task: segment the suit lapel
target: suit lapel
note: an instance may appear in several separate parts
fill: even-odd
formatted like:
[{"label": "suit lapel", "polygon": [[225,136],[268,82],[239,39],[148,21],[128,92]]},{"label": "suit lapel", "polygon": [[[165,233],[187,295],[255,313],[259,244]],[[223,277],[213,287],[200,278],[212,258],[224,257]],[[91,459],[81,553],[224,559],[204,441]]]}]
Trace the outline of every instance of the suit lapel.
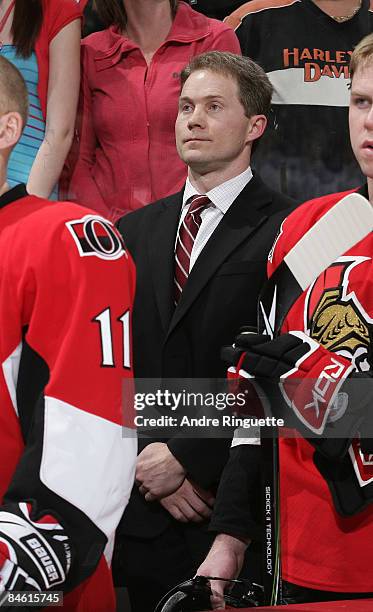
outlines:
[{"label": "suit lapel", "polygon": [[203,288],[215,274],[217,270],[229,256],[242,242],[248,238],[253,231],[268,218],[268,205],[272,203],[271,193],[264,185],[259,177],[255,176],[246,186],[229,209],[208,241],[193,268],[187,282],[178,305],[174,312],[168,332],[168,336],[191,307]]},{"label": "suit lapel", "polygon": [[164,330],[167,330],[174,310],[174,246],[182,202],[182,191],[168,198],[156,221],[151,229],[151,236],[148,245],[154,291]]}]

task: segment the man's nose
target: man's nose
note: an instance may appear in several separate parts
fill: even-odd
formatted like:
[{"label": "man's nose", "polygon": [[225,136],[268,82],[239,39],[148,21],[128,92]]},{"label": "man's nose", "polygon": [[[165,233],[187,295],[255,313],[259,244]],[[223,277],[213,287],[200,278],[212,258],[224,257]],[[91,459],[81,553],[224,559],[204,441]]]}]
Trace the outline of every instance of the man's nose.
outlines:
[{"label": "man's nose", "polygon": [[369,111],[366,116],[365,119],[365,127],[371,131],[373,131],[373,104],[372,104]]},{"label": "man's nose", "polygon": [[198,127],[202,128],[205,127],[205,115],[204,111],[200,106],[196,105],[193,110],[193,111],[188,118],[188,125],[189,129],[193,129],[194,127]]}]

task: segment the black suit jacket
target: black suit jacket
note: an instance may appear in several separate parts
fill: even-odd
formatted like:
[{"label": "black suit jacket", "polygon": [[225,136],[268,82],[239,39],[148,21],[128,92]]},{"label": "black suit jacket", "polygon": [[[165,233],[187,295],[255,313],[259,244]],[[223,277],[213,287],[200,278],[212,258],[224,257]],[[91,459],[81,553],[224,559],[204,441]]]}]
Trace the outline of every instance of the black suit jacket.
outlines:
[{"label": "black suit jacket", "polygon": [[[133,321],[134,371],[137,378],[225,378],[226,367],[220,358],[221,346],[231,343],[239,327],[246,324],[255,326],[257,319],[257,296],[266,278],[267,256],[282,220],[295,205],[292,200],[267,188],[257,175],[244,188],[222,219],[194,265],[176,310],[173,304],[174,248],[182,202],[182,192],[168,197],[122,218],[118,225],[137,267],[137,285]],[[222,439],[189,439],[176,436],[167,442],[170,450],[186,469],[190,478],[205,488],[215,487],[229,454],[229,443]],[[162,531],[168,523],[170,516],[157,502],[150,504],[144,501],[138,492],[134,491],[120,527],[123,532],[151,537]]]}]

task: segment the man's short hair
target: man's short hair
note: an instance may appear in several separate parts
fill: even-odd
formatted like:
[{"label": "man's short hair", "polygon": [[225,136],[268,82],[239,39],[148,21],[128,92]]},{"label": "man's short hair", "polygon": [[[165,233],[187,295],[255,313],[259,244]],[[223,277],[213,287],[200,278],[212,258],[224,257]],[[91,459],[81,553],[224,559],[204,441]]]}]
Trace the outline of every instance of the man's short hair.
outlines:
[{"label": "man's short hair", "polygon": [[10,112],[17,112],[21,115],[24,127],[27,122],[28,112],[28,91],[24,80],[18,69],[10,62],[2,56],[0,56],[0,114],[4,114]]},{"label": "man's short hair", "polygon": [[353,76],[359,68],[364,68],[368,64],[373,63],[373,34],[369,34],[361,40],[355,48],[351,56],[350,63],[350,76],[352,81]]},{"label": "man's short hair", "polygon": [[226,76],[230,77],[237,82],[239,91],[239,97],[247,117],[250,117],[257,114],[269,115],[273,88],[264,70],[257,64],[249,58],[241,56],[228,52],[214,51],[210,51],[194,57],[181,73],[181,82],[182,86],[193,72],[205,69]]}]

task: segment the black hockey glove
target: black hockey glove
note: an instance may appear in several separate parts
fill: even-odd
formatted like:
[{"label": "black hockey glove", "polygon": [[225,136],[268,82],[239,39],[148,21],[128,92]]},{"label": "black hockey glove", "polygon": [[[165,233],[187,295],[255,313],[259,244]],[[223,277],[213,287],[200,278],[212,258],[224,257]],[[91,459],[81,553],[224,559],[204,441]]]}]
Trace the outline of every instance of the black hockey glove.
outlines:
[{"label": "black hockey glove", "polygon": [[[222,357],[230,364],[229,377],[248,379],[254,376],[270,402],[266,402],[275,417],[284,416],[287,426],[296,427],[317,449],[314,456],[315,465],[328,484],[337,511],[344,516],[350,516],[360,511],[373,501],[373,463],[372,430],[373,379],[371,372],[360,373],[354,372],[350,361],[330,352],[301,332],[285,334],[271,341],[260,335],[247,332],[237,336],[234,346],[223,349]],[[291,408],[290,415],[286,410],[285,406]],[[358,430],[364,438],[356,435]]]},{"label": "black hockey glove", "polygon": [[244,329],[236,338],[234,346],[223,348],[222,357],[231,365],[228,370],[229,378],[249,378],[254,377],[268,399],[272,417],[284,418],[287,426],[296,428],[304,437],[308,438],[326,456],[337,458],[345,455],[352,439],[363,422],[367,399],[367,394],[361,383],[347,378],[353,372],[354,368],[350,361],[327,350],[303,332],[291,332],[270,340],[265,336]]},{"label": "black hockey glove", "polygon": [[64,583],[71,564],[71,552],[67,536],[63,528],[53,516],[45,514],[41,517],[31,516],[31,505],[26,503],[4,505],[0,510],[0,607],[8,608],[4,596],[6,591],[44,591],[55,588]]},{"label": "black hockey glove", "polygon": [[341,459],[337,460],[328,459],[317,450],[314,455],[314,462],[320,473],[326,481],[330,490],[336,510],[343,516],[352,516],[361,511],[373,502],[373,455],[361,453],[360,438],[355,438],[349,448],[348,454]]}]

